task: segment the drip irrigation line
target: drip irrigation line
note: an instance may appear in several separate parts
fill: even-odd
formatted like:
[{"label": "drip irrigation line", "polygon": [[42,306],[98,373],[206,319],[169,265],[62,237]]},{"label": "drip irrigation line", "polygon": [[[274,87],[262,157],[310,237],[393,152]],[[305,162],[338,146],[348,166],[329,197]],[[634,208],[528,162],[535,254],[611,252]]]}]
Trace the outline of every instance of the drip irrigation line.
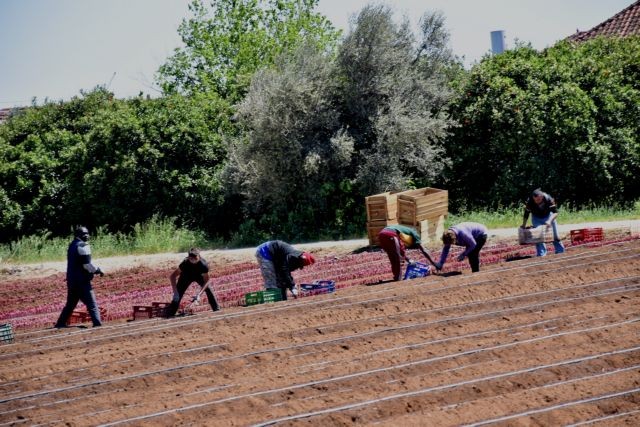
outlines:
[{"label": "drip irrigation line", "polygon": [[[450,355],[438,356],[418,361],[408,362],[390,367],[380,368],[305,383],[268,390],[239,395],[168,410],[106,424],[103,426],[109,426],[156,417],[162,415],[170,414],[217,404],[248,398],[319,385],[392,370],[401,369],[440,360],[456,358],[460,356],[495,350],[515,346],[523,343],[540,341],[550,337],[540,337],[521,342],[504,344],[481,349],[470,350]],[[443,385],[408,393],[403,393],[392,398],[421,394],[428,391],[451,388],[487,380],[501,378],[569,364],[573,364],[608,356],[632,352],[640,350],[640,346],[612,351],[551,364],[490,376],[483,377],[478,379],[464,381],[459,383]],[[374,403],[385,400],[390,400],[392,396],[385,398],[368,401],[354,405],[358,406]],[[561,336],[583,332],[583,331],[573,331],[556,335]],[[604,329],[616,325],[616,324],[594,328],[594,330]],[[274,420],[273,422],[286,421],[290,418]],[[306,418],[313,415],[306,415],[298,418]],[[621,324],[630,323],[631,321],[618,323]],[[336,412],[333,410],[326,410],[330,412]],[[633,322],[640,320],[636,318]]]},{"label": "drip irrigation line", "polygon": [[[273,419],[262,423],[254,424],[254,427],[268,426],[276,423],[301,419],[358,408],[382,402],[408,397],[416,396],[436,391],[440,391],[478,383],[485,381],[505,378],[552,368],[589,361],[603,357],[637,351],[640,347],[635,347],[578,358],[540,366],[512,371],[496,375],[487,376],[455,383],[425,388],[409,392],[400,393],[383,397],[316,411]],[[99,425],[101,427],[107,427],[161,416],[209,406],[213,404],[237,399],[233,397],[212,402],[205,402],[158,412]],[[300,387],[296,386],[278,389],[274,389],[273,392],[289,390]],[[256,392],[243,397],[254,397],[268,392]],[[310,382],[305,385],[312,386],[323,382]]]},{"label": "drip irrigation line", "polygon": [[516,418],[534,415],[554,410],[582,404],[595,402],[607,399],[638,393],[640,392],[640,388],[635,388],[618,392],[606,394],[585,399],[576,400],[554,405],[548,407],[535,409],[497,418],[482,421],[477,423],[467,424],[466,427],[475,427],[511,420]]},{"label": "drip irrigation line", "polygon": [[[185,369],[208,365],[226,361],[240,359],[252,356],[295,349],[346,341],[346,340],[357,339],[381,333],[399,331],[405,329],[410,329],[442,323],[456,322],[462,320],[469,320],[494,315],[498,315],[508,312],[531,309],[533,307],[539,307],[551,304],[556,304],[564,301],[560,300],[545,303],[488,312],[459,316],[452,318],[426,322],[372,331],[310,343],[306,343],[269,349],[260,350],[253,352],[245,353],[241,355],[231,356],[191,363],[190,364],[157,370],[144,372],[139,374],[129,375],[56,389],[43,391],[26,395],[16,396],[3,399],[0,399],[0,404],[24,398],[32,397],[97,385],[101,385],[122,380],[133,379],[159,374],[173,372],[181,369]],[[565,300],[585,299],[586,297],[580,298],[570,298]],[[605,283],[613,280],[597,282],[595,284]],[[617,323],[603,326],[604,327],[617,325]],[[629,290],[625,288],[621,292],[625,292]],[[545,291],[541,293],[547,293],[553,291]],[[553,337],[556,335],[552,335],[548,337]]]},{"label": "drip irrigation line", "polygon": [[[127,333],[123,334],[111,335],[88,341],[83,341],[79,343],[83,344],[101,339],[108,339],[114,337],[122,337],[140,333],[138,329],[131,330],[130,325],[111,325],[106,328],[113,329],[120,329],[126,326],[129,326]],[[491,282],[491,280],[483,280],[455,286],[442,288],[435,290],[429,289],[425,294],[437,293],[455,288],[473,286],[484,283]],[[214,318],[210,316],[205,321],[215,320],[219,318],[225,319],[234,317],[245,316],[251,314],[255,314],[255,309],[252,313],[234,313],[219,315]],[[270,308],[266,307],[259,311],[259,313],[274,310],[287,310],[294,307],[298,307],[303,304],[290,304],[285,307]],[[33,342],[43,340],[55,339],[59,337],[55,335],[51,335],[46,337],[38,338],[28,341]],[[71,335],[80,334],[88,334],[91,330],[83,330],[65,334],[65,338]],[[524,266],[519,266],[510,268],[497,270],[491,270],[487,272],[506,271],[525,268]],[[326,301],[311,301],[303,305],[315,305],[326,304]],[[373,300],[367,300],[363,302],[353,302],[346,305],[361,304],[367,302],[384,300],[382,299],[375,299]],[[545,264],[560,263],[568,257],[561,259],[543,263]],[[21,355],[25,352],[17,352],[0,356],[2,358],[8,355]],[[328,309],[334,309],[345,305],[340,305],[332,304]],[[615,252],[627,252],[635,249],[626,248]],[[547,270],[545,272],[552,272],[566,269],[567,268]],[[148,322],[152,321],[157,324],[157,319],[150,319],[142,322]],[[148,330],[157,331],[159,328],[151,326]],[[347,297],[342,297],[339,299],[353,299],[352,295]],[[162,329],[173,327],[177,325],[168,325]],[[588,257],[598,256],[597,253],[593,255],[588,253]],[[62,347],[68,347],[70,343],[66,343]],[[393,296],[385,299],[392,299],[397,297]],[[388,290],[382,290],[379,292],[388,292]],[[165,321],[176,319],[164,319]],[[573,264],[570,268],[575,267]],[[632,256],[630,257],[635,257],[640,255]],[[331,302],[335,302],[334,298]],[[615,259],[621,259],[620,257]]]},{"label": "drip irrigation line", "polygon": [[636,410],[632,410],[627,412],[619,412],[614,414],[596,418],[589,420],[567,425],[566,427],[575,427],[594,424],[599,422],[611,420],[617,418],[624,417],[636,414],[640,414],[640,409]]}]

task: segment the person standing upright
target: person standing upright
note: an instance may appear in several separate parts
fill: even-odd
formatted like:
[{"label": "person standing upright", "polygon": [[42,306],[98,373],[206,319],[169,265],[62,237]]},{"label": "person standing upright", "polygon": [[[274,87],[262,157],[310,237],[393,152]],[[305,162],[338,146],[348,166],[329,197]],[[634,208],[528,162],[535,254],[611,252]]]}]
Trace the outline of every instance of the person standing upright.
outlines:
[{"label": "person standing upright", "polygon": [[[554,199],[548,194],[539,189],[535,189],[525,203],[522,226],[522,229],[526,227],[529,215],[531,215],[532,226],[537,227],[543,225],[547,227],[551,227],[553,232],[553,242],[555,253],[558,254],[562,253],[566,250],[560,241],[558,232],[556,219],[558,215],[557,206]],[[545,256],[547,253],[546,243],[536,243],[536,252],[537,256]]]},{"label": "person standing upright", "polygon": [[105,276],[101,269],[93,264],[91,258],[91,249],[88,242],[90,235],[88,230],[85,226],[81,226],[75,229],[73,240],[68,247],[67,256],[67,270],[66,274],[67,288],[67,296],[66,303],[55,325],[56,328],[65,328],[69,319],[78,302],[82,301],[86,306],[94,327],[102,326],[98,304],[97,304],[91,281],[96,274]]}]

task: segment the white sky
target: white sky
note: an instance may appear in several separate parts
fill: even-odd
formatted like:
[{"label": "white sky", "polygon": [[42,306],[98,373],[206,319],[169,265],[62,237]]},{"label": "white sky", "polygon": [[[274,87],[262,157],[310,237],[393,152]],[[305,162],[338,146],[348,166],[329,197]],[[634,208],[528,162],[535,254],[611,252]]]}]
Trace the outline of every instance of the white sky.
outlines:
[{"label": "white sky", "polygon": [[[152,96],[158,95],[153,83],[156,70],[181,42],[176,31],[183,18],[189,16],[188,0],[0,0],[0,108],[30,104],[34,96],[40,104],[46,98],[52,100],[69,99],[83,90],[89,90],[98,85],[106,85],[120,98],[135,96],[141,91]],[[508,47],[513,47],[515,39],[530,43],[539,50],[579,30],[588,30],[631,4],[632,0],[389,0],[381,3],[390,4],[399,15],[407,15],[415,24],[425,11],[437,9],[444,13],[451,36],[451,46],[455,54],[464,58],[467,66],[477,61],[490,50],[490,31],[504,30]],[[348,31],[349,17],[371,1],[363,0],[320,0],[318,10],[329,18],[337,28]]]}]

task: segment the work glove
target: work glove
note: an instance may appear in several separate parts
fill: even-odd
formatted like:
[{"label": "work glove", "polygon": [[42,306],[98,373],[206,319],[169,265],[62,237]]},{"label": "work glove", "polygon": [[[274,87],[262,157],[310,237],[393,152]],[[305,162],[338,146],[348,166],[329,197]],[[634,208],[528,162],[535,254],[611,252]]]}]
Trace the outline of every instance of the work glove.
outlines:
[{"label": "work glove", "polygon": [[172,302],[178,303],[180,301],[180,297],[179,292],[175,291],[177,292],[174,292]]},{"label": "work glove", "polygon": [[200,295],[195,295],[192,299],[192,303],[194,303],[199,304],[200,302]]},{"label": "work glove", "polygon": [[465,258],[465,256],[466,255],[462,254],[458,256],[457,259],[458,262],[462,262]]},{"label": "work glove", "polygon": [[415,265],[416,262],[415,261],[411,259],[407,259],[407,261],[408,265],[413,266],[411,265]]},{"label": "work glove", "polygon": [[104,277],[104,272],[98,267],[95,272],[94,274],[99,275],[102,277]]},{"label": "work glove", "polygon": [[434,265],[435,267],[438,271],[442,269],[443,266],[442,263],[439,262],[435,262]]},{"label": "work glove", "polygon": [[290,289],[292,294],[296,299],[298,295],[298,290],[295,286]]}]

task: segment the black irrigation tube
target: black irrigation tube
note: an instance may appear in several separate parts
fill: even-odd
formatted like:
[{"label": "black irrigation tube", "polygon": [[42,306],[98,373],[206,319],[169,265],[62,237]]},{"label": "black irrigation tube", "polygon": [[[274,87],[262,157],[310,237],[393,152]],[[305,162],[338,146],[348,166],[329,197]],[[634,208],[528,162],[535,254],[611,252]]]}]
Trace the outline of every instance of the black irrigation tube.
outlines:
[{"label": "black irrigation tube", "polygon": [[[548,259],[522,265],[506,268],[497,269],[486,271],[482,271],[476,274],[490,273],[507,271],[511,271],[517,269],[523,269],[540,265],[545,265],[563,263],[573,258],[579,259],[582,258],[589,258],[602,255],[599,252],[589,251],[552,260]],[[296,307],[300,305],[317,305],[325,303],[325,301],[312,301],[305,303],[292,304],[287,307]],[[254,309],[252,313],[237,313],[226,315],[218,315],[219,318],[233,317],[254,314],[257,310]],[[26,342],[34,342],[58,338],[54,334],[39,338],[34,338]],[[634,248],[625,248],[606,253],[607,255],[638,250]],[[130,325],[110,325],[106,327],[103,326],[103,330],[107,328],[116,328],[120,329],[126,326],[130,329]],[[72,335],[89,333],[91,330],[86,330],[64,334],[68,337]],[[266,307],[258,312],[270,311]],[[149,319],[141,322],[155,321],[158,319]],[[347,300],[354,297],[341,297]],[[566,268],[552,270],[553,271],[559,271]],[[286,308],[279,307],[278,310]],[[573,265],[567,268],[573,268]],[[123,334],[124,337],[129,334]],[[481,282],[472,282],[475,283],[483,283]],[[333,306],[329,308],[335,308]]]},{"label": "black irrigation tube", "polygon": [[610,420],[617,418],[624,417],[636,414],[640,414],[640,409],[636,410],[633,410],[625,412],[619,412],[614,414],[596,418],[589,420],[576,423],[567,425],[566,427],[575,427],[587,425]]},{"label": "black irrigation tube", "polygon": [[[134,329],[132,332],[130,326],[127,333],[107,336],[102,336],[94,339],[77,342],[77,344],[85,344],[90,342],[139,334],[141,329],[142,331],[149,330],[155,331],[193,323],[208,322],[212,320],[223,319],[246,316],[265,312],[286,310],[304,305],[318,305],[327,304],[326,300],[305,302],[287,305],[286,307],[265,307],[260,310],[254,310],[250,313],[241,313],[225,314],[212,317],[210,316],[205,319],[186,321],[182,322],[178,325],[172,324],[166,325],[160,328],[154,327],[147,328]],[[533,264],[522,265],[510,268],[491,270],[483,273],[509,271],[517,269],[522,269],[540,264],[563,263],[568,257],[563,258],[551,261],[543,261]],[[491,280],[482,280],[443,288],[427,290],[426,294],[433,293],[437,293],[451,289],[476,285],[484,283],[491,282]],[[354,302],[346,305],[360,304],[370,302],[396,298],[396,296]],[[598,253],[593,254],[589,253],[578,254],[577,258],[588,258],[601,255]],[[30,342],[39,341],[59,338],[59,336],[52,335],[45,337],[28,341]],[[571,266],[548,270],[542,270],[546,272],[560,271],[576,267],[576,264]],[[40,348],[32,351],[42,351],[43,349],[60,348],[60,347],[67,348],[70,344],[56,346]],[[17,352],[2,355],[0,353],[0,359],[7,356],[12,356],[24,354],[24,352]],[[621,249],[607,254],[627,252],[637,249]],[[65,336],[88,333],[89,330],[75,333],[65,334]],[[120,329],[127,325],[109,326],[109,328]],[[334,309],[341,306],[332,304],[325,309]],[[157,319],[151,319],[141,322],[152,322],[157,325]],[[348,300],[355,298],[352,296],[348,296],[339,298]],[[640,254],[628,256],[624,258],[630,258],[640,256]],[[378,292],[388,292],[390,289],[385,289]],[[170,321],[182,320],[184,319],[170,319]],[[336,299],[330,301],[335,303]],[[593,265],[591,264],[582,264],[583,265]]]},{"label": "black irrigation tube", "polygon": [[567,407],[604,400],[636,393],[640,393],[640,388],[635,388],[618,392],[601,395],[585,399],[575,400],[542,408],[522,412],[515,414],[482,421],[477,423],[467,424],[470,427],[474,427],[506,421],[525,416],[534,415],[558,409],[562,409]]},{"label": "black irrigation tube", "polygon": [[[531,339],[481,348],[476,348],[462,352],[434,357],[387,367],[374,369],[346,375],[289,386],[276,389],[262,391],[239,396],[234,396],[200,404],[193,405],[146,416],[143,418],[148,418],[169,413],[237,400],[248,397],[252,397],[321,384],[339,381],[372,374],[415,366],[442,360],[458,358],[458,357],[512,347],[523,344],[541,341],[569,335],[600,330],[638,322],[640,318],[589,328],[569,331]],[[97,381],[91,384],[71,386],[12,398],[0,401],[1,403],[35,397],[48,394],[82,388],[91,385],[101,385],[119,380],[120,379]],[[622,353],[640,350],[640,346],[612,352],[602,353],[605,355]],[[165,372],[172,371],[181,368],[173,368],[158,372]],[[127,378],[135,378],[146,374],[135,375]],[[587,360],[594,357],[590,356],[582,359]],[[143,419],[137,417],[128,421]]]},{"label": "black irrigation tube", "polygon": [[[554,301],[520,307],[498,310],[492,312],[476,313],[469,315],[458,316],[453,318],[439,320],[378,330],[320,341],[295,345],[255,351],[238,355],[197,362],[175,367],[145,372],[139,374],[122,376],[114,378],[49,390],[1,399],[0,404],[12,401],[54,393],[116,382],[116,381],[140,378],[147,376],[166,373],[196,367],[208,365],[230,360],[239,359],[262,354],[312,346],[328,344],[334,342],[339,342],[392,331],[397,331],[441,323],[446,323],[465,319],[480,318],[493,315],[498,315],[507,312],[529,309],[533,307],[539,307],[551,304],[555,304],[569,300],[574,300],[600,296],[598,293],[597,295]],[[625,280],[638,279],[640,276],[632,276],[634,277],[623,279],[618,278],[587,285],[581,285],[580,287],[592,286],[604,283]],[[492,303],[497,300],[482,301],[482,304]],[[544,294],[552,292],[558,292],[558,290],[538,292]],[[630,289],[624,287],[620,292],[625,292]],[[514,298],[512,297],[498,299],[498,300]]]},{"label": "black irrigation tube", "polygon": [[[577,358],[540,366],[512,371],[496,375],[492,375],[445,385],[435,386],[409,392],[399,393],[379,398],[306,413],[283,417],[256,424],[253,426],[266,426],[281,422],[307,418],[358,408],[381,402],[420,395],[436,391],[440,391],[466,385],[474,384],[489,380],[499,379],[556,367],[584,362],[608,356],[626,353],[640,350],[640,347],[634,347]],[[113,426],[156,417],[203,407],[237,399],[233,397],[212,402],[206,402],[173,409],[103,424],[100,427]],[[252,397],[257,395],[299,388],[304,385],[277,389],[266,392],[260,392],[247,395],[244,397]],[[303,386],[310,386],[333,380],[310,382]],[[397,370],[401,366],[396,366],[392,368]],[[351,377],[356,375],[352,374],[343,377]]]}]

